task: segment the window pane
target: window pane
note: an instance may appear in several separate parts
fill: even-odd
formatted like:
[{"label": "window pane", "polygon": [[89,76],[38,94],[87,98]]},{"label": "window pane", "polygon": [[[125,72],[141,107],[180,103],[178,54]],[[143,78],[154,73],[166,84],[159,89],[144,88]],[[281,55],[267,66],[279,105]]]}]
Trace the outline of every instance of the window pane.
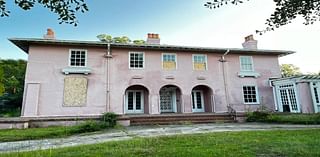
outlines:
[{"label": "window pane", "polygon": [[70,66],[87,66],[85,65],[86,61],[86,51],[71,51],[70,54],[71,52],[70,57]]},{"label": "window pane", "polygon": [[257,100],[256,87],[254,86],[243,86],[243,94],[244,102],[247,103],[255,103],[259,102]]},{"label": "window pane", "polygon": [[144,60],[143,61],[144,54],[140,52],[130,52],[129,57],[130,55],[129,60],[129,64],[130,68],[143,68],[143,64]]}]

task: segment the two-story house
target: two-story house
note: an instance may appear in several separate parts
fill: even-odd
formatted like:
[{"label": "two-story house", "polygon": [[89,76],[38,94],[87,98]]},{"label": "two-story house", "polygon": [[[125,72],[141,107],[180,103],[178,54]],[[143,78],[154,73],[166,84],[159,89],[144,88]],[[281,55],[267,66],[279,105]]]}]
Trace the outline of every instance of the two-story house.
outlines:
[{"label": "two-story house", "polygon": [[48,33],[43,39],[33,38],[14,38],[8,39],[28,54],[28,62],[25,81],[25,88],[22,113],[22,117],[70,116],[89,115],[98,115],[105,112],[114,112],[118,114],[145,114],[184,113],[222,113],[227,112],[228,106],[232,106],[238,113],[256,109],[262,105],[275,110],[273,89],[270,85],[269,78],[281,78],[278,58],[293,53],[292,51],[272,50],[257,49],[257,42],[252,35],[245,38],[242,48],[190,47],[186,46],[162,45],[158,34],[148,34],[146,44],[124,44],[93,41],[57,40],[52,30],[48,29]]}]

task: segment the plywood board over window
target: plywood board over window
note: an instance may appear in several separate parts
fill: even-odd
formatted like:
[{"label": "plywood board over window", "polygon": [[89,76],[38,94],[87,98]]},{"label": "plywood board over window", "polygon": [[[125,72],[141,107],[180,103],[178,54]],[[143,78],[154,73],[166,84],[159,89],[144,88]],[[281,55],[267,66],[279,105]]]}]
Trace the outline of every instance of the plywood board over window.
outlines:
[{"label": "plywood board over window", "polygon": [[66,77],[64,80],[64,106],[83,106],[86,104],[87,92],[87,78],[83,77]]}]

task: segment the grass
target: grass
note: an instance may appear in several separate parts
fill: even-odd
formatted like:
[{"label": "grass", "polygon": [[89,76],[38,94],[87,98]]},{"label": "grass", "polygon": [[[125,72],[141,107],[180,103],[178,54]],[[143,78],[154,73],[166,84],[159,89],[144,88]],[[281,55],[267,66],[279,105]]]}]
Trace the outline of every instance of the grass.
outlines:
[{"label": "grass", "polygon": [[86,121],[74,126],[59,126],[55,127],[39,128],[18,129],[14,129],[0,130],[0,142],[16,141],[27,140],[31,140],[49,138],[59,138],[77,134],[82,133],[93,132],[115,127],[116,125],[116,119],[117,115],[113,113],[109,112],[110,113],[104,113],[102,116],[101,120],[97,121]]},{"label": "grass", "polygon": [[252,122],[262,122],[277,123],[296,124],[320,124],[320,113],[312,114],[291,113],[290,114],[286,113],[280,113],[282,114],[276,113],[272,113],[260,111],[257,111],[253,112],[247,113],[247,121]]},{"label": "grass", "polygon": [[21,156],[26,157],[39,157],[43,156],[54,157],[69,157],[74,156],[89,157],[93,156],[98,157],[110,156],[114,157],[123,156],[133,156],[131,157],[150,156],[175,156],[179,157],[192,156],[219,156],[231,156],[235,157],[240,156],[256,156],[260,157],[279,156],[297,156],[301,157],[320,156],[320,140],[318,140],[320,136],[320,129],[311,129],[307,130],[284,130],[262,131],[227,132],[200,134],[188,135],[168,136],[148,138],[136,138],[126,141],[117,141],[104,143],[100,144],[86,145],[56,149],[27,152],[22,152],[6,154],[0,154],[0,156],[7,157]]},{"label": "grass", "polygon": [[75,126],[61,126],[42,128],[38,128],[18,129],[12,129],[0,130],[0,142],[16,141],[27,140],[41,139],[48,138],[59,138],[77,134],[81,133],[92,132],[106,129],[107,127],[104,126],[97,122],[89,121],[88,121]]}]

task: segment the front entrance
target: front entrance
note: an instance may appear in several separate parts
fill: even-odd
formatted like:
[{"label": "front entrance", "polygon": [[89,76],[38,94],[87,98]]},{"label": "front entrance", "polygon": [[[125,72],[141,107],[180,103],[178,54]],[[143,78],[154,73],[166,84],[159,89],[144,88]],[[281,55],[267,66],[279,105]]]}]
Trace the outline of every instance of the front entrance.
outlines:
[{"label": "front entrance", "polygon": [[317,83],[311,83],[311,90],[312,96],[314,107],[315,113],[316,113],[320,112],[320,95],[319,97],[320,91],[320,82],[315,82]]},{"label": "front entrance", "polygon": [[176,103],[177,102],[176,99],[177,98],[176,93],[177,88],[175,87],[162,87],[160,91],[160,107],[161,113],[168,113],[177,112]]},{"label": "front entrance", "polygon": [[300,110],[297,99],[295,87],[293,84],[285,84],[287,85],[282,85],[278,86],[278,99],[280,99],[281,100],[277,102],[280,102],[279,107],[280,112],[292,112],[296,113],[300,112]]},{"label": "front entrance", "polygon": [[127,90],[126,93],[126,113],[144,113],[144,94],[142,90]]},{"label": "front entrance", "polygon": [[192,112],[204,112],[204,100],[203,91],[201,90],[193,90],[192,93]]}]

